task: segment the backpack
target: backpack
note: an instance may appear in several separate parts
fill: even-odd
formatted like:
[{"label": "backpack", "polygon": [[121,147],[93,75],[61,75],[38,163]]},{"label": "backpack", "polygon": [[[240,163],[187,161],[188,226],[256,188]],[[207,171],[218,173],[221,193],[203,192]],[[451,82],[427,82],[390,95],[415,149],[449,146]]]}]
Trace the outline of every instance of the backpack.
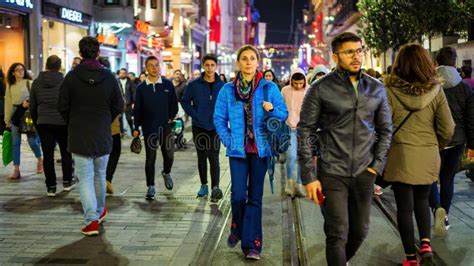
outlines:
[{"label": "backpack", "polygon": [[[275,162],[277,157],[288,150],[290,143],[290,128],[285,122],[278,119],[274,117],[269,117],[265,111],[265,119],[267,139],[271,149],[271,155],[267,159],[267,169],[270,181],[270,185],[272,194],[274,193],[273,183],[274,177]],[[264,101],[268,102],[268,89],[264,87]]]}]

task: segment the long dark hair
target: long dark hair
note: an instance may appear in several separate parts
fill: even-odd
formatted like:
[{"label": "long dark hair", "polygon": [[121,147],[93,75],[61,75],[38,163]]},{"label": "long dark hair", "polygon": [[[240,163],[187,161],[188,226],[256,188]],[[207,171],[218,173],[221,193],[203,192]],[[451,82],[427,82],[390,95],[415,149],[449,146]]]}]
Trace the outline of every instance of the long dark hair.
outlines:
[{"label": "long dark hair", "polygon": [[392,69],[392,72],[400,78],[410,83],[420,83],[422,84],[430,82],[431,83],[437,83],[436,77],[437,75],[434,65],[427,52],[421,45],[413,43],[409,44],[403,45],[399,51]]},{"label": "long dark hair", "polygon": [[21,63],[20,63],[16,62],[18,63],[13,63],[10,67],[7,73],[7,82],[10,87],[16,83],[16,79],[13,73],[14,73],[16,67],[18,66],[22,66],[24,71],[24,77],[22,78],[26,79],[31,80],[31,78],[28,73],[25,66]]}]

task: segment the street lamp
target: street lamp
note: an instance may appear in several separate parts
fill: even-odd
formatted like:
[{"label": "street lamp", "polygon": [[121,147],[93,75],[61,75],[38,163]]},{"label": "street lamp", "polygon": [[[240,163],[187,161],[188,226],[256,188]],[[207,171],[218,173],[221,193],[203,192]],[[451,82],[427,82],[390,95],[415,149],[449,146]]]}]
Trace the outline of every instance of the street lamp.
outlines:
[{"label": "street lamp", "polygon": [[247,17],[245,16],[238,16],[237,20],[242,22],[246,22],[247,21]]}]

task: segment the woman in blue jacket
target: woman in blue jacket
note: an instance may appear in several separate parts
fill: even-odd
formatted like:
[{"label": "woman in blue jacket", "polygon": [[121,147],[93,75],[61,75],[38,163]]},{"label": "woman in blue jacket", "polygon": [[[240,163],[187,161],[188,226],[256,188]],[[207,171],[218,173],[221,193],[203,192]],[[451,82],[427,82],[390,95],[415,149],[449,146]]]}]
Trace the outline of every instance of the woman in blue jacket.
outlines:
[{"label": "woman in blue jacket", "polygon": [[[223,144],[227,149],[227,155],[230,161],[231,179],[231,198],[232,218],[231,231],[227,242],[229,247],[235,247],[240,240],[241,247],[247,259],[260,259],[262,247],[262,201],[264,180],[267,168],[267,159],[271,154],[271,149],[267,139],[265,117],[274,117],[282,121],[287,120],[288,112],[278,88],[273,82],[269,82],[264,79],[262,73],[256,70],[259,64],[259,54],[256,48],[246,44],[237,51],[237,65],[240,70],[234,82],[225,84],[220,92],[215,106],[214,121],[216,130]],[[268,100],[264,101],[264,90],[268,90]]]}]

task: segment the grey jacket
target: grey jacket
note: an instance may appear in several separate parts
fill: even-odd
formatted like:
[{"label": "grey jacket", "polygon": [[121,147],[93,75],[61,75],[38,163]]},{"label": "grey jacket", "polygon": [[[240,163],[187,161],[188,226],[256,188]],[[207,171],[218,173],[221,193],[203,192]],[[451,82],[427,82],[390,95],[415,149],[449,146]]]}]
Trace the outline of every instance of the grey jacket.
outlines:
[{"label": "grey jacket", "polygon": [[60,86],[64,78],[60,72],[50,71],[46,71],[40,73],[37,79],[32,84],[31,91],[29,99],[30,103],[29,107],[30,113],[35,124],[67,125],[63,118],[59,113],[57,109],[57,103]]},{"label": "grey jacket", "polygon": [[298,127],[298,154],[303,184],[308,184],[317,178],[311,174],[312,141],[317,130],[321,130],[318,134],[318,144],[320,151],[320,156],[318,160],[318,175],[329,175],[347,177],[358,176],[366,172],[368,167],[372,168],[378,173],[382,173],[385,164],[387,152],[390,146],[392,131],[392,120],[385,89],[382,83],[364,73],[359,73],[358,97],[356,97],[354,88],[347,72],[340,70],[335,70],[316,82],[308,91],[303,103],[300,120]]}]

